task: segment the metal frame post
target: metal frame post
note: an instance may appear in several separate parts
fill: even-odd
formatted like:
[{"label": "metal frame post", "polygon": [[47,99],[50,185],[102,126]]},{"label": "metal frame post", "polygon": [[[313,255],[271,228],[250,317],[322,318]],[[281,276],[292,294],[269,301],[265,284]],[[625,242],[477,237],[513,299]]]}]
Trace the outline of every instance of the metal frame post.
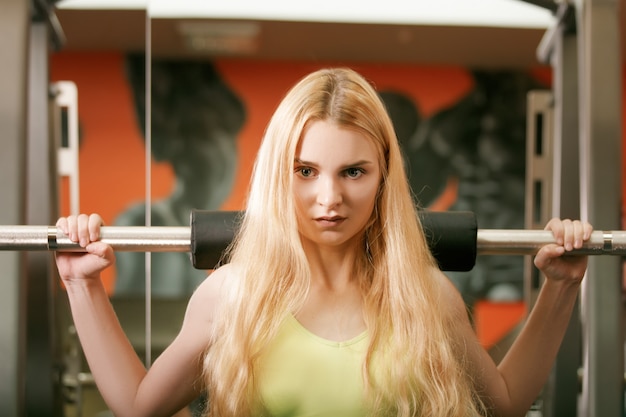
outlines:
[{"label": "metal frame post", "polygon": [[[555,25],[547,32],[538,48],[538,57],[540,61],[551,65],[553,76],[551,103],[552,110],[551,141],[543,140],[544,145],[549,147],[550,173],[544,173],[545,181],[550,181],[550,194],[544,193],[544,200],[542,205],[541,216],[527,214],[527,227],[542,227],[551,217],[572,218],[580,218],[580,190],[578,111],[578,73],[577,32],[574,7],[565,1],[555,10],[556,20]],[[581,329],[579,308],[576,304],[550,377],[544,388],[541,406],[543,417],[576,416],[579,392],[578,373],[581,363]],[[527,264],[527,274],[533,274],[532,282],[538,281],[538,272],[529,260]],[[527,194],[531,199],[536,196]]]},{"label": "metal frame post", "polygon": [[[554,106],[555,177],[559,179],[554,183],[551,217],[571,218],[575,219],[580,218],[580,188],[578,110],[578,92],[577,37],[572,8],[560,8],[563,12],[555,41],[552,55]],[[552,374],[546,387],[546,395],[543,407],[544,417],[576,416],[580,386],[578,379],[578,371],[581,365],[581,327],[579,306],[576,304],[553,368]]]},{"label": "metal frame post", "polygon": [[[57,192],[57,150],[51,132],[49,110],[51,99],[48,67],[51,39],[46,10],[42,10],[33,19],[31,23],[30,47],[28,107],[27,193],[26,218],[27,224],[36,224],[42,222],[54,222],[58,214]],[[56,315],[54,299],[57,286],[54,277],[55,270],[52,257],[48,254],[40,253],[27,253],[27,319],[26,406],[28,415],[44,415],[57,416],[62,415],[63,406],[60,381],[62,361],[59,357],[58,345],[55,341],[55,329]]]},{"label": "metal frame post", "polygon": [[[28,47],[30,15],[30,0],[0,0],[0,53],[3,63],[0,81],[0,142],[0,188],[4,196],[0,200],[0,221],[9,223],[24,222],[25,180],[26,107]],[[23,254],[16,252],[0,253],[0,263],[4,277],[0,281],[0,354],[0,415],[13,416],[20,416],[24,414],[25,382],[25,287]]]},{"label": "metal frame post", "polygon": [[[597,229],[619,226],[622,200],[621,177],[621,73],[622,59],[620,51],[619,0],[576,0],[576,7],[579,36],[579,60],[581,203],[581,216],[591,221]],[[582,297],[583,361],[581,411],[581,416],[620,416],[624,414],[624,348],[622,332],[621,271],[620,259],[601,258],[590,258],[587,277],[584,282]]]}]

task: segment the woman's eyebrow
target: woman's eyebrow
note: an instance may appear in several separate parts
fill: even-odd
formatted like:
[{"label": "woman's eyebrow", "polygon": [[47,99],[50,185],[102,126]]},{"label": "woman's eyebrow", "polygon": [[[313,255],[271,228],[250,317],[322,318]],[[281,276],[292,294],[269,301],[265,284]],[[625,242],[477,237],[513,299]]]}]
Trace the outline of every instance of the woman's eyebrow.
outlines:
[{"label": "woman's eyebrow", "polygon": [[313,162],[309,161],[302,160],[298,158],[294,158],[294,164],[304,165],[309,166],[317,166],[317,164]]},{"label": "woman's eyebrow", "polygon": [[359,160],[352,163],[346,164],[345,167],[357,166],[361,166],[371,164],[373,163],[373,161],[367,160]]},{"label": "woman's eyebrow", "polygon": [[[369,160],[363,159],[362,160],[358,160],[353,162],[342,165],[342,168],[347,168],[351,167],[368,165],[373,164],[373,161]],[[294,164],[296,164],[316,167],[319,165],[318,164],[314,162],[303,160],[299,158],[294,158]]]}]

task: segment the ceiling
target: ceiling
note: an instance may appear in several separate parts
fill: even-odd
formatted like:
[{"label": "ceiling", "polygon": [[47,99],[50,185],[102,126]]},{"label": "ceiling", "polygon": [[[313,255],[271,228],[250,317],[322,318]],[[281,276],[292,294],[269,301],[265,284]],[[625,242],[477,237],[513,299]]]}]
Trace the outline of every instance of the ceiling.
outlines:
[{"label": "ceiling", "polygon": [[[431,65],[460,65],[478,68],[518,68],[538,65],[537,49],[547,30],[540,29],[444,26],[440,25],[423,26],[394,24],[357,24],[256,20],[238,21],[198,19],[159,19],[150,20],[152,56],[195,58],[230,56],[256,59],[334,61],[348,62],[353,61],[426,64]],[[92,10],[58,9],[56,13],[65,38],[63,50],[104,50],[145,51],[147,18],[144,10]],[[626,12],[622,6],[619,20],[626,23]],[[626,57],[626,42],[622,42],[622,57]]]}]

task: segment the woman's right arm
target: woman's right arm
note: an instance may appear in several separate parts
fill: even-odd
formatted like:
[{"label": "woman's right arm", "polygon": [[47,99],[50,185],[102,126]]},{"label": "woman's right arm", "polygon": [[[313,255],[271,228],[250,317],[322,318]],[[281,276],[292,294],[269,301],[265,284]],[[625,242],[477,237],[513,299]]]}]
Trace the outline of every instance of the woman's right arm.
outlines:
[{"label": "woman's right arm", "polygon": [[211,319],[215,311],[224,272],[215,273],[201,285],[191,297],[180,333],[147,371],[123,331],[116,316],[100,278],[100,272],[114,263],[114,254],[110,246],[98,240],[102,219],[96,215],[81,215],[58,219],[57,227],[86,249],[84,253],[71,253],[57,252],[57,266],[67,292],[74,322],[86,358],[99,390],[106,403],[116,416],[170,416],[182,409],[202,392],[202,355],[210,342]]}]

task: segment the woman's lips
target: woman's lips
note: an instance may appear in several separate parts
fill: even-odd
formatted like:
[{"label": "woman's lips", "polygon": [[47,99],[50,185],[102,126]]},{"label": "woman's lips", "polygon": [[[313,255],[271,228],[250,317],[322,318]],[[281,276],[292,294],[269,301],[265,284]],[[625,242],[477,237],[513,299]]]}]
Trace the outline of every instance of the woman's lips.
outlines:
[{"label": "woman's lips", "polygon": [[315,219],[316,222],[321,225],[327,227],[336,226],[342,223],[345,219],[345,217],[337,216],[333,216],[331,217],[320,217]]}]

